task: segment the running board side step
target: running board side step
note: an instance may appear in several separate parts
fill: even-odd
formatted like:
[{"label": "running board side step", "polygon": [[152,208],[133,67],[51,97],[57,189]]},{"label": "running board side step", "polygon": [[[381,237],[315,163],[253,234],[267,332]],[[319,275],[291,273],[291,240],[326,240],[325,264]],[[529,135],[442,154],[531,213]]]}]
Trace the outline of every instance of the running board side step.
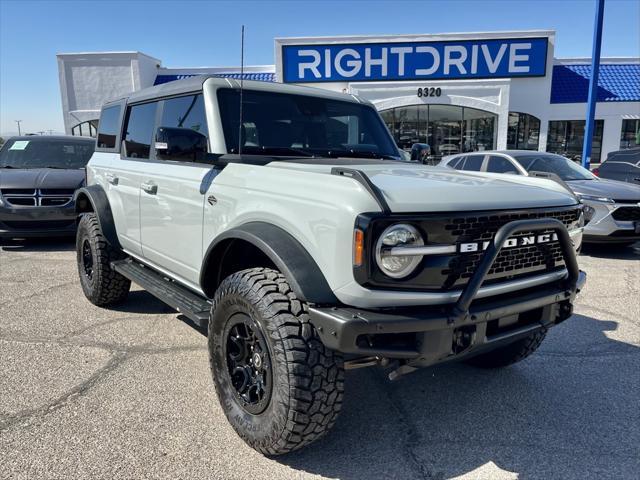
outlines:
[{"label": "running board side step", "polygon": [[151,294],[187,317],[201,328],[207,328],[208,324],[211,305],[207,300],[179,284],[152,269],[130,259],[113,261],[110,266],[120,274],[142,287]]}]

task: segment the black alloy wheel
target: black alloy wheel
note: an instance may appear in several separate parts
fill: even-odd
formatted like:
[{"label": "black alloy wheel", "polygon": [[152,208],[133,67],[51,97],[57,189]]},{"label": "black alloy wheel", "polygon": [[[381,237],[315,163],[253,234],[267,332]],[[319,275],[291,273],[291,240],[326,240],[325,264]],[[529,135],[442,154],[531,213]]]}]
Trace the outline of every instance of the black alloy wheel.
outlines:
[{"label": "black alloy wheel", "polygon": [[244,313],[235,313],[227,324],[225,355],[230,380],[236,392],[236,399],[243,409],[249,413],[255,415],[262,413],[269,404],[273,382],[272,378],[271,359],[266,341],[257,323]]},{"label": "black alloy wheel", "polygon": [[84,273],[90,281],[93,277],[93,256],[90,244],[88,239],[84,239],[82,246],[82,265]]}]

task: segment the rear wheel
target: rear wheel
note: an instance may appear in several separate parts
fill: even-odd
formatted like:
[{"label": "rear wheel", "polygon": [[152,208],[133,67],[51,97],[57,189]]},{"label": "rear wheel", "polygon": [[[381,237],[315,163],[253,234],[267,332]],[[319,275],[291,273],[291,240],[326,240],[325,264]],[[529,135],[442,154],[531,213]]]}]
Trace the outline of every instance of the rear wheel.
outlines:
[{"label": "rear wheel", "polygon": [[128,294],[132,282],[111,268],[111,262],[124,258],[124,254],[110,245],[103,236],[95,213],[88,213],[83,215],[79,223],[76,239],[77,262],[81,286],[85,295],[95,306],[106,306],[116,304],[125,300]]},{"label": "rear wheel", "polygon": [[223,281],[214,297],[209,324],[209,346],[210,362],[217,394],[221,405],[231,425],[247,444],[264,454],[277,455],[298,449],[320,438],[334,425],[342,404],[344,376],[342,356],[323,345],[309,319],[306,305],[297,298],[282,275],[278,271],[262,268],[254,268],[232,274]]},{"label": "rear wheel", "polygon": [[483,354],[478,355],[466,360],[466,363],[481,368],[501,368],[518,362],[524,359],[536,351],[546,336],[546,330],[539,330],[522,339],[515,342]]}]

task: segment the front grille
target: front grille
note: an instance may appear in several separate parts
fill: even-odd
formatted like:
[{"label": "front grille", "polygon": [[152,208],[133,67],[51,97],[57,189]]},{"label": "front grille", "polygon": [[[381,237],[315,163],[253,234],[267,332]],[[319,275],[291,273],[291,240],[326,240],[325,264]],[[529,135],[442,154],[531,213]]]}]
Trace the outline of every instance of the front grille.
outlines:
[{"label": "front grille", "polygon": [[75,191],[74,189],[40,189],[40,194],[43,196],[73,196],[73,195]]},{"label": "front grille", "polygon": [[[488,272],[488,276],[504,276],[520,270],[530,270],[553,269],[562,264],[562,252],[558,241],[542,246],[537,245],[501,250],[494,263]],[[468,279],[473,275],[481,260],[482,254],[469,254],[459,256],[451,261],[448,269],[443,269],[442,273],[448,276],[447,283],[454,282],[459,279]],[[517,234],[514,238],[521,236]]]},{"label": "front grille", "polygon": [[37,221],[4,221],[3,223],[8,227],[14,230],[35,230],[33,229],[42,230],[60,230],[70,228],[75,224],[75,220],[43,221],[39,220]]},{"label": "front grille", "polygon": [[72,200],[75,189],[69,189],[2,189],[0,192],[7,204],[17,207],[49,207],[64,206]]},{"label": "front grille", "polygon": [[616,220],[621,221],[640,221],[640,207],[634,206],[626,206],[624,207],[619,207],[612,213],[612,217]]},{"label": "front grille", "polygon": [[36,206],[36,198],[34,197],[4,197],[7,202],[15,206]]},{"label": "front grille", "polygon": [[[492,240],[498,229],[507,223],[517,220],[547,218],[554,218],[561,221],[568,229],[579,220],[580,212],[579,208],[561,211],[551,212],[518,212],[503,214],[480,216],[467,216],[454,219],[444,227],[455,237],[455,243],[476,242]],[[560,268],[563,264],[562,250],[558,241],[547,243],[503,249],[499,253],[486,278],[488,283],[500,279],[543,270],[550,271]],[[446,276],[445,289],[470,278],[476,271],[484,252],[480,253],[461,254],[451,259],[447,267],[443,269],[441,273]],[[513,236],[517,238],[533,234],[538,235],[547,233],[552,234],[553,230],[539,230],[534,232],[524,232]]]},{"label": "front grille", "polygon": [[4,196],[9,195],[21,195],[34,196],[37,190],[33,189],[26,189],[10,188],[6,188],[4,189],[0,189],[0,193]]},{"label": "front grille", "polygon": [[[374,254],[377,240],[387,226],[397,223],[409,223],[419,230],[429,245],[457,245],[463,243],[479,243],[491,241],[500,227],[512,221],[534,219],[554,218],[562,222],[568,229],[577,228],[583,209],[575,207],[546,208],[512,211],[499,211],[419,214],[398,214],[377,218],[362,214],[356,222],[356,226],[366,231],[365,247],[368,253],[368,267],[354,270],[356,281],[367,288],[422,291],[445,291],[464,287],[476,270],[485,252],[455,253],[423,256],[420,264],[410,276],[402,279],[393,279],[385,275],[378,267]],[[559,241],[553,241],[503,248],[485,278],[485,285],[563,269],[563,257]],[[515,235],[516,238],[533,235],[553,234],[552,230],[538,230],[534,232],[523,232]]]}]

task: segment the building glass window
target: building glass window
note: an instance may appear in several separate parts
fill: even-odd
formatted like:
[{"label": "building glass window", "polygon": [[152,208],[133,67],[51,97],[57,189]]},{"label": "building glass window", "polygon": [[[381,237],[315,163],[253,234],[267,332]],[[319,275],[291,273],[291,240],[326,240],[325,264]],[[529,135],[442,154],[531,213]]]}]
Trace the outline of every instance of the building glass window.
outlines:
[{"label": "building glass window", "polygon": [[125,124],[125,154],[127,157],[134,158],[148,159],[150,154],[150,148],[155,122],[157,102],[133,106],[128,108],[127,117]]},{"label": "building glass window", "polygon": [[620,142],[620,149],[636,148],[640,146],[640,119],[626,119],[622,121],[622,126]]},{"label": "building glass window", "polygon": [[[550,121],[547,139],[547,152],[559,154],[576,161],[581,161],[584,139],[585,121],[581,120],[573,120],[569,121]],[[600,162],[602,139],[604,120],[596,120],[592,143],[592,152],[591,161]]]},{"label": "building glass window", "polygon": [[418,143],[426,143],[430,145],[432,154],[431,159],[435,162],[444,156],[464,152],[489,150],[495,148],[496,124],[496,115],[485,111],[464,107],[433,104],[435,105],[418,105],[394,108],[380,112],[381,116],[386,124],[399,147],[406,151],[410,151],[413,144]]},{"label": "building glass window", "polygon": [[72,128],[72,135],[77,136],[86,136],[95,138],[97,133],[98,123],[98,119],[92,120],[81,123],[77,125]]},{"label": "building glass window", "polygon": [[535,116],[523,113],[514,112],[510,112],[508,118],[507,149],[532,150],[538,150],[539,146],[539,142],[540,120]]},{"label": "building glass window", "polygon": [[494,143],[494,136],[496,117],[484,111],[470,108],[463,108],[463,139],[462,150],[466,152],[473,151],[481,151],[493,149]]}]

